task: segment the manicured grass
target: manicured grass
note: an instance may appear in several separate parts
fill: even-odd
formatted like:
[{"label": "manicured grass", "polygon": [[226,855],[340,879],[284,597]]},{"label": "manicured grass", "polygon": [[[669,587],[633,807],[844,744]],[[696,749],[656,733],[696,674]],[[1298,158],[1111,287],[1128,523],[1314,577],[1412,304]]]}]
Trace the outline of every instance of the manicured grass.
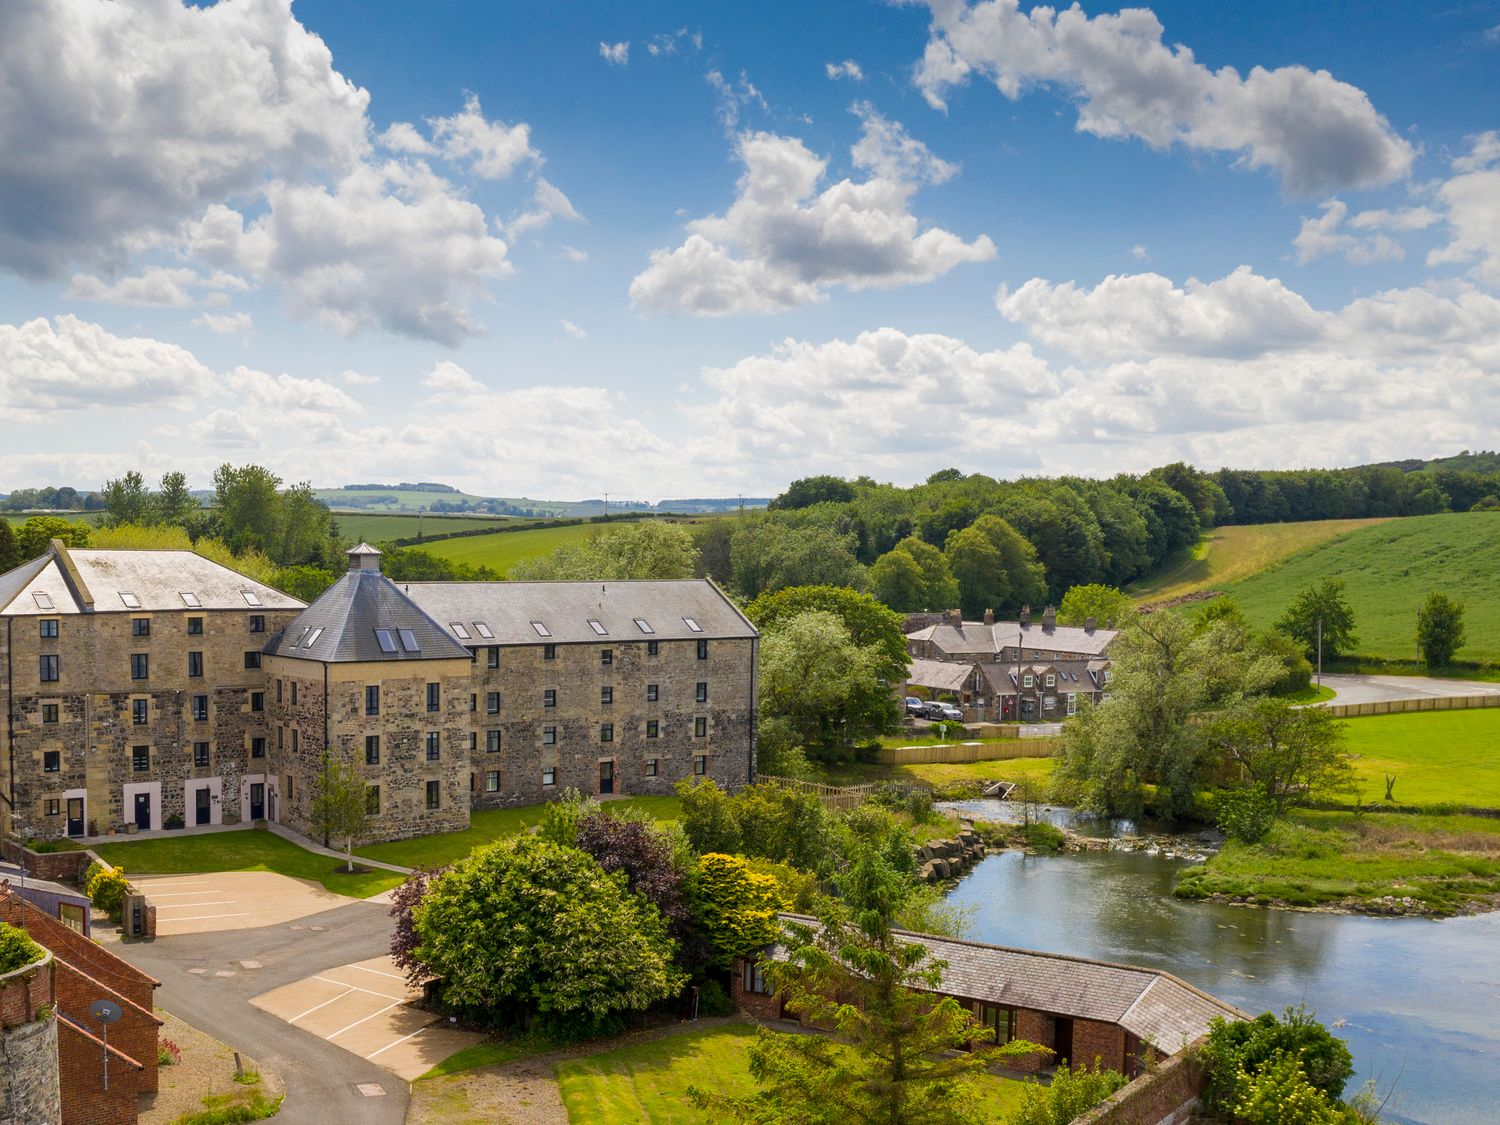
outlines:
[{"label": "manicured grass", "polygon": [[[493,810],[475,811],[470,815],[470,826],[467,830],[367,846],[356,850],[356,855],[408,867],[425,867],[446,865],[463,857],[476,847],[502,837],[526,831],[540,823],[545,804]],[[681,803],[676,796],[647,796],[621,799],[609,803],[609,807],[631,806],[646,812],[658,821],[676,820]]]},{"label": "manicured grass", "polygon": [[1129,592],[1141,602],[1160,602],[1200,590],[1221,588],[1226,584],[1244,580],[1306,549],[1383,521],[1376,519],[1359,519],[1228,526],[1212,529],[1188,555],[1162,573],[1131,588]]},{"label": "manicured grass", "polygon": [[1451,804],[1472,807],[1500,808],[1500,708],[1368,716],[1347,720],[1346,731],[1361,798],[1369,805],[1384,803],[1386,774],[1395,774],[1394,803],[1405,805]]},{"label": "manicured grass", "polygon": [[1335,692],[1330,688],[1326,686],[1321,687],[1314,683],[1302,690],[1285,696],[1286,702],[1299,705],[1335,699]]},{"label": "manicured grass", "polygon": [[555,1049],[555,1045],[539,1039],[521,1037],[512,1039],[491,1039],[462,1049],[441,1062],[419,1077],[419,1080],[431,1079],[496,1065],[539,1054]]},{"label": "manicured grass", "polygon": [[1275,825],[1266,839],[1254,846],[1231,841],[1205,864],[1187,869],[1179,878],[1176,894],[1193,899],[1218,894],[1259,902],[1311,906],[1328,903],[1356,904],[1386,897],[1413,899],[1422,904],[1422,912],[1438,915],[1453,914],[1500,891],[1500,823],[1473,817],[1421,817],[1385,814],[1322,813],[1299,811]]},{"label": "manicured grass", "polygon": [[[748,1051],[756,1032],[747,1024],[731,1024],[624,1047],[607,1053],[562,1061],[557,1067],[560,1090],[571,1121],[602,1125],[635,1125],[644,1121],[664,1125],[697,1125],[718,1120],[713,1114],[693,1108],[685,1093],[690,1085],[735,1097],[755,1092],[756,1087],[748,1069]],[[1024,1083],[986,1075],[977,1084],[981,1093],[976,1102],[988,1120],[1001,1120],[1018,1103]]]},{"label": "manicured grass", "polygon": [[1500,550],[1500,513],[1479,512],[1403,518],[1387,521],[1307,549],[1242,580],[1215,584],[1234,598],[1254,625],[1267,627],[1278,619],[1299,592],[1329,577],[1344,580],[1358,635],[1357,654],[1389,659],[1415,659],[1416,610],[1430,592],[1441,591],[1465,603],[1466,644],[1456,654],[1459,661],[1500,661],[1500,568],[1493,564]]},{"label": "manicured grass", "polygon": [[96,845],[93,851],[110,864],[122,867],[127,875],[152,874],[203,873],[222,871],[266,871],[320,883],[329,891],[356,898],[369,898],[403,882],[402,874],[380,870],[350,875],[342,872],[340,860],[312,853],[273,833],[254,829]]}]

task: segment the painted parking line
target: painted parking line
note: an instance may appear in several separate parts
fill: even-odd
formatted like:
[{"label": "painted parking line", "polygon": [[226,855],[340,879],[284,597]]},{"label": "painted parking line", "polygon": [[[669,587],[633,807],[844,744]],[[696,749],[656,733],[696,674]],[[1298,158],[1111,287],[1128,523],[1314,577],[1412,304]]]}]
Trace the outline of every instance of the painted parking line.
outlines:
[{"label": "painted parking line", "polygon": [[158,910],[177,909],[192,909],[209,906],[228,905],[238,905],[238,900],[214,900],[212,901],[198,901],[193,903],[171,904],[162,904],[158,905]]},{"label": "painted parking line", "polygon": [[245,917],[250,916],[248,911],[238,913],[223,913],[197,916],[177,917],[170,919],[174,923],[182,923],[187,922],[238,917]]},{"label": "painted parking line", "polygon": [[393,979],[405,981],[406,977],[400,974],[387,972],[358,964],[352,964],[344,967],[348,969],[370,973]]},{"label": "painted parking line", "polygon": [[404,1006],[405,999],[395,1001],[376,1011],[352,1022],[325,1037],[331,1041],[340,1035],[389,1011],[394,1008]]},{"label": "painted parking line", "polygon": [[336,1002],[349,994],[349,993],[354,990],[350,989],[316,1005],[297,1015],[287,1019],[287,1022],[294,1024],[299,1020],[328,1005]]},{"label": "painted parking line", "polygon": [[372,1060],[383,1053],[412,1039],[431,1029],[435,1025],[429,1024],[389,1043],[370,1054],[365,1056],[366,1060]]},{"label": "painted parking line", "polygon": [[211,889],[183,892],[171,892],[164,894],[158,894],[154,893],[154,884],[145,884],[146,887],[153,890],[152,900],[169,897],[183,897],[198,896],[206,894],[217,893]]}]

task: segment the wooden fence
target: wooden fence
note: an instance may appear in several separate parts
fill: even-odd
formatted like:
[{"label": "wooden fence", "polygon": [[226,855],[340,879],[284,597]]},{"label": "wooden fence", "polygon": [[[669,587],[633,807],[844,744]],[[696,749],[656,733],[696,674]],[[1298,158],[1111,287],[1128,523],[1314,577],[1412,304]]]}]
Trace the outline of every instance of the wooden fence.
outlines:
[{"label": "wooden fence", "polygon": [[1331,703],[1322,706],[1336,718],[1348,718],[1402,713],[1500,707],[1500,693],[1450,697],[1432,696],[1411,699],[1347,704]]},{"label": "wooden fence", "polygon": [[1055,746],[1049,741],[1017,740],[990,741],[990,742],[909,746],[878,749],[875,756],[877,762],[884,765],[902,765],[956,763],[1027,758],[1044,758],[1053,756]]},{"label": "wooden fence", "polygon": [[841,787],[770,775],[757,775],[756,783],[814,795],[830,811],[846,811],[859,807],[879,788],[881,783],[871,783]]}]

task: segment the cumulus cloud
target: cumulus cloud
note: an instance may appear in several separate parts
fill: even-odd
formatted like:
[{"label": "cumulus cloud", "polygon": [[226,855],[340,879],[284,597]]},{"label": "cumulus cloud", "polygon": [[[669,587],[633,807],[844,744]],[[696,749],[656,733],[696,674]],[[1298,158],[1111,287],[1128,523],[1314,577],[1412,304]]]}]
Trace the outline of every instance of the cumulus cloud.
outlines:
[{"label": "cumulus cloud", "polygon": [[451,116],[430,119],[433,142],[448,160],[467,161],[472,173],[484,179],[502,179],[508,177],[521,163],[538,161],[540,155],[531,147],[529,126],[523,123],[512,125],[486,119],[477,95],[469,94],[461,112]]},{"label": "cumulus cloud", "polygon": [[389,151],[409,155],[429,155],[437,152],[431,142],[422,135],[411,122],[398,121],[391,124],[379,137],[379,144]]},{"label": "cumulus cloud", "polygon": [[121,278],[112,284],[92,275],[81,273],[74,274],[63,296],[68,299],[133,306],[169,308],[190,307],[195,302],[186,288],[200,282],[199,275],[193,269],[150,267],[140,275]]},{"label": "cumulus cloud", "polygon": [[690,48],[693,52],[702,51],[702,37],[700,32],[691,32],[685,27],[672,32],[654,35],[647,44],[647,52],[654,57],[670,56],[677,53],[679,49]]},{"label": "cumulus cloud", "polygon": [[825,64],[825,70],[827,77],[831,80],[846,79],[856,81],[863,81],[864,77],[862,69],[857,62],[851,59],[846,59],[839,63],[829,62]]},{"label": "cumulus cloud", "polygon": [[588,255],[587,251],[571,246],[564,246],[562,249],[563,256],[569,261],[576,264],[584,263],[588,261]]},{"label": "cumulus cloud", "polygon": [[1404,259],[1405,252],[1403,245],[1386,231],[1405,233],[1424,229],[1439,221],[1441,216],[1427,207],[1419,207],[1397,210],[1373,210],[1360,212],[1349,218],[1347,205],[1339,199],[1330,199],[1321,204],[1321,215],[1304,218],[1294,242],[1299,261],[1303,263],[1325,256],[1339,255],[1352,264],[1365,265],[1383,261]]},{"label": "cumulus cloud", "polygon": [[561,319],[560,324],[564,331],[570,336],[576,339],[584,339],[587,334],[585,330],[574,322],[566,319]]},{"label": "cumulus cloud", "polygon": [[930,36],[915,79],[930,104],[942,109],[949,91],[974,75],[991,80],[1006,97],[1017,100],[1027,87],[1046,84],[1068,91],[1078,105],[1077,129],[1105,138],[1136,138],[1159,150],[1178,144],[1197,150],[1236,153],[1242,166],[1279,171],[1287,189],[1297,194],[1383,184],[1407,175],[1415,154],[1359,88],[1304,66],[1254,67],[1244,76],[1230,66],[1214,71],[1198,63],[1188,47],[1163,43],[1164,26],[1149,8],[1131,8],[1091,17],[1076,6],[1059,11],[1042,5],[1022,13],[1018,0],[926,0],[933,14]]},{"label": "cumulus cloud", "polygon": [[528,231],[546,226],[555,218],[571,221],[582,221],[583,217],[563,192],[543,177],[538,176],[535,181],[531,206],[506,225],[506,234],[514,240]]},{"label": "cumulus cloud", "polygon": [[1473,263],[1476,276],[1491,284],[1500,284],[1500,131],[1488,131],[1473,138],[1470,152],[1452,162],[1455,175],[1440,186],[1437,193],[1450,230],[1449,243],[1429,253],[1428,265]]},{"label": "cumulus cloud", "polygon": [[939,227],[922,230],[909,205],[920,183],[940,183],[955,174],[956,167],[936,157],[903,129],[861,102],[862,137],[852,150],[853,163],[869,174],[862,183],[844,179],[819,191],[828,164],[797,139],[764,132],[746,132],[737,137],[736,154],[744,167],[735,201],[725,213],[692,221],[681,247],[653,251],[649,267],[632,281],[629,295],[638,308],[711,316],[751,312],[770,313],[826,299],[826,291],[835,284],[857,289],[928,282],[961,263],[991,260],[996,247],[984,234],[971,243]]},{"label": "cumulus cloud", "polygon": [[206,328],[213,332],[226,335],[241,334],[250,331],[253,322],[250,314],[241,312],[226,314],[217,314],[205,313],[195,318],[192,323]]},{"label": "cumulus cloud", "polygon": [[599,45],[599,54],[607,61],[613,64],[623,66],[628,63],[630,44],[627,40],[611,44],[601,41]]},{"label": "cumulus cloud", "polygon": [[381,382],[381,377],[351,369],[346,369],[337,377],[344,385],[354,387],[375,385]]}]

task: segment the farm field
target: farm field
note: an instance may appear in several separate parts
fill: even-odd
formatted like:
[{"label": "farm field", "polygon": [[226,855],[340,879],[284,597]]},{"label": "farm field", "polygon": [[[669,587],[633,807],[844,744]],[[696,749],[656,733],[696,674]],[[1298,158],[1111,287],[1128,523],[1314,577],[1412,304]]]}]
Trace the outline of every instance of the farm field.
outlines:
[{"label": "farm field", "polygon": [[454,562],[487,566],[504,575],[514,563],[544,555],[563,545],[582,543],[603,525],[586,523],[445,540],[424,544],[421,549],[434,555]]},{"label": "farm field", "polygon": [[515,517],[502,516],[432,515],[370,513],[334,512],[333,517],[342,535],[353,540],[374,543],[400,538],[414,537],[420,532],[429,536],[488,527],[500,528],[515,521]]},{"label": "farm field", "polygon": [[1466,643],[1457,654],[1457,660],[1500,661],[1500,570],[1494,562],[1500,550],[1500,513],[1479,512],[1410,517],[1386,521],[1307,548],[1241,580],[1213,584],[1233,596],[1253,624],[1267,627],[1276,621],[1298,592],[1328,577],[1344,580],[1358,635],[1355,654],[1386,659],[1415,659],[1415,617],[1420,602],[1432,591],[1444,592],[1466,603]]},{"label": "farm field", "polygon": [[[48,515],[66,519],[72,522],[82,522],[94,525],[99,513],[68,512],[64,513],[46,513]],[[25,522],[32,515],[21,513],[0,513],[6,521],[17,527]]]},{"label": "farm field", "polygon": [[1381,519],[1355,519],[1226,526],[1209,530],[1190,556],[1161,574],[1131,587],[1129,591],[1140,602],[1160,602],[1201,590],[1221,588],[1226,584],[1246,579],[1306,549],[1385,521]]},{"label": "farm field", "polygon": [[1400,805],[1454,804],[1475,807],[1500,808],[1500,708],[1374,716],[1347,720],[1346,729],[1360,796],[1367,806],[1384,804],[1386,775],[1395,775],[1393,798]]}]

